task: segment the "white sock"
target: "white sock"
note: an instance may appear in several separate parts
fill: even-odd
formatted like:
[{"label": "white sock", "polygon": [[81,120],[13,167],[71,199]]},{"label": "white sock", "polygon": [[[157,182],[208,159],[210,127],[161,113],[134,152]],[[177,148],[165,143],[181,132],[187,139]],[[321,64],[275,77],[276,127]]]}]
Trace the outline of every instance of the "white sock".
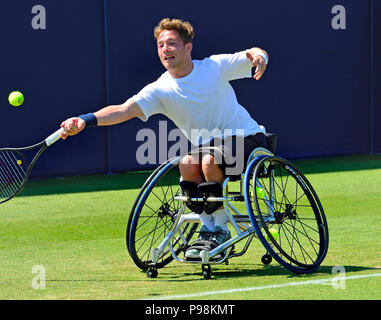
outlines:
[{"label": "white sock", "polygon": [[202,212],[199,216],[202,223],[204,225],[210,230],[208,231],[214,231],[215,225],[214,217],[213,214],[207,214],[204,212]]},{"label": "white sock", "polygon": [[219,226],[225,230],[228,231],[228,226],[227,224],[229,220],[225,209],[224,208],[218,210],[213,213],[215,226]]}]

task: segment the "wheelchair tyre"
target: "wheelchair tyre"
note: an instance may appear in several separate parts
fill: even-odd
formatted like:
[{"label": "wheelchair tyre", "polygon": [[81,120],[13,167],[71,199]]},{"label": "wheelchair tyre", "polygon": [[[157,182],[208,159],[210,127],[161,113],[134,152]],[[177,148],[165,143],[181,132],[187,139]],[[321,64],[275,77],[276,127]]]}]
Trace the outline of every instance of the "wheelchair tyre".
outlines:
[{"label": "wheelchair tyre", "polygon": [[[129,253],[135,264],[140,268],[145,271],[152,266],[152,249],[156,248],[160,244],[171,229],[176,216],[182,207],[182,203],[173,199],[174,196],[180,194],[179,181],[180,176],[178,168],[178,157],[167,161],[154,171],[143,186],[135,202],[130,215],[127,227],[126,240]],[[155,264],[155,268],[162,268],[174,259],[169,248],[165,248],[159,257],[159,261]],[[187,242],[191,239],[197,227],[197,224],[188,224],[181,226],[181,231]],[[175,235],[171,243],[177,255],[186,248],[180,235]]]},{"label": "wheelchair tyre", "polygon": [[[317,195],[307,178],[288,160],[274,156],[261,156],[250,162],[246,170],[244,188],[246,206],[252,223],[258,238],[273,258],[283,266],[295,273],[307,273],[314,272],[325,258],[328,248],[328,227],[323,208]],[[265,192],[263,199],[258,198],[255,189],[261,187]],[[269,229],[277,230],[277,236],[273,236]]]}]

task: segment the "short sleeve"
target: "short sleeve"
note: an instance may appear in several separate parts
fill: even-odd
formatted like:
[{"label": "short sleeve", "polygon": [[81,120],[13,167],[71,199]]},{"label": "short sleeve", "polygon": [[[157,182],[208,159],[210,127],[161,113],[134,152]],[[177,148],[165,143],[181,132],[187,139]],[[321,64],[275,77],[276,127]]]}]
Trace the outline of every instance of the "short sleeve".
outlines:
[{"label": "short sleeve", "polygon": [[232,54],[220,54],[211,56],[210,59],[217,63],[221,69],[221,76],[228,81],[245,78],[250,78],[252,75],[252,64],[250,60],[246,56],[246,51],[241,51],[243,52],[239,52]]},{"label": "short sleeve", "polygon": [[149,117],[155,114],[163,113],[164,109],[163,105],[160,100],[159,89],[155,81],[154,83],[149,84],[143,88],[140,92],[133,96],[132,98],[139,106],[144,114],[144,117],[139,118],[144,121],[147,121]]}]

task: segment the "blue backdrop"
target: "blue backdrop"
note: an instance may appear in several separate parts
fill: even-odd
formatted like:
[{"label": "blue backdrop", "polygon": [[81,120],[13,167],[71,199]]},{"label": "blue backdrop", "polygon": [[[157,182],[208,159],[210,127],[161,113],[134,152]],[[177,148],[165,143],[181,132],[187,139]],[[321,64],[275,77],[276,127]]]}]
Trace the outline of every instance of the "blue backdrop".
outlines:
[{"label": "blue backdrop", "polygon": [[[344,154],[381,152],[380,105],[380,68],[381,4],[376,1],[341,0],[340,4],[346,9],[346,30],[333,30],[331,22],[335,15],[331,11],[337,1],[323,0],[309,1],[295,0],[287,2],[279,0],[253,2],[245,0],[234,6],[228,0],[180,2],[167,5],[157,1],[90,0],[40,1],[37,3],[24,0],[16,2],[6,1],[2,4],[2,18],[0,22],[0,40],[3,45],[0,54],[1,71],[0,76],[0,146],[24,146],[38,142],[57,129],[61,122],[68,117],[97,110],[109,104],[119,104],[159,77],[164,70],[157,56],[153,28],[164,17],[178,17],[190,21],[195,27],[193,58],[200,59],[216,53],[230,53],[258,45],[268,51],[270,60],[266,74],[260,81],[246,79],[233,82],[239,101],[259,123],[278,135],[278,154],[288,158],[313,157]],[[144,127],[158,130],[159,120],[165,120],[164,116],[155,116],[145,123],[137,119],[112,127],[87,129],[79,135],[57,143],[43,154],[33,173],[34,177],[54,176],[147,169],[151,167],[137,164],[135,153],[141,142],[136,141],[136,132]],[[31,22],[35,14],[30,11],[36,3],[46,8],[46,29],[36,30],[32,28]],[[25,103],[16,109],[7,103],[8,93],[18,89],[25,94]],[[175,128],[170,121],[168,130]]]}]

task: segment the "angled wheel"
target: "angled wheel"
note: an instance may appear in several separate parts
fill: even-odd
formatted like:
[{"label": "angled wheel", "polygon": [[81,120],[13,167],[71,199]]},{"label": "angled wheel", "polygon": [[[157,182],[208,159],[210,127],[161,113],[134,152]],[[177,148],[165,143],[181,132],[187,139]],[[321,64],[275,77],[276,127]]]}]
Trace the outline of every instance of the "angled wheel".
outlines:
[{"label": "angled wheel", "polygon": [[168,161],[163,163],[153,171],[150,175],[146,180],[141,188],[137,197],[134,203],[129,216],[126,232],[126,242],[128,251],[128,253],[130,249],[129,242],[129,237],[128,237],[130,230],[131,225],[133,218],[134,213],[138,204],[141,199],[142,196],[146,190],[149,184],[152,180],[158,173],[168,162]]},{"label": "angled wheel", "polygon": [[[291,162],[279,157],[265,156],[253,160],[247,167],[245,179],[245,200],[248,212],[257,236],[271,256],[283,266],[296,273],[307,273],[315,271],[319,266],[325,257],[328,249],[328,227],[323,208],[315,191],[307,179]],[[252,191],[261,189],[260,193]]]},{"label": "angled wheel", "polygon": [[[167,161],[154,171],[143,186],[135,202],[130,215],[127,227],[126,238],[128,251],[135,264],[143,270],[147,270],[152,263],[152,249],[157,248],[171,229],[176,216],[182,207],[182,203],[173,199],[173,197],[180,194],[179,182],[180,176],[178,168],[178,158]],[[197,228],[197,224],[186,224],[181,227],[180,234],[175,235],[172,241],[173,248],[177,254],[184,249],[184,242],[189,241]],[[168,247],[161,254],[155,268],[162,268],[174,259]]]}]

